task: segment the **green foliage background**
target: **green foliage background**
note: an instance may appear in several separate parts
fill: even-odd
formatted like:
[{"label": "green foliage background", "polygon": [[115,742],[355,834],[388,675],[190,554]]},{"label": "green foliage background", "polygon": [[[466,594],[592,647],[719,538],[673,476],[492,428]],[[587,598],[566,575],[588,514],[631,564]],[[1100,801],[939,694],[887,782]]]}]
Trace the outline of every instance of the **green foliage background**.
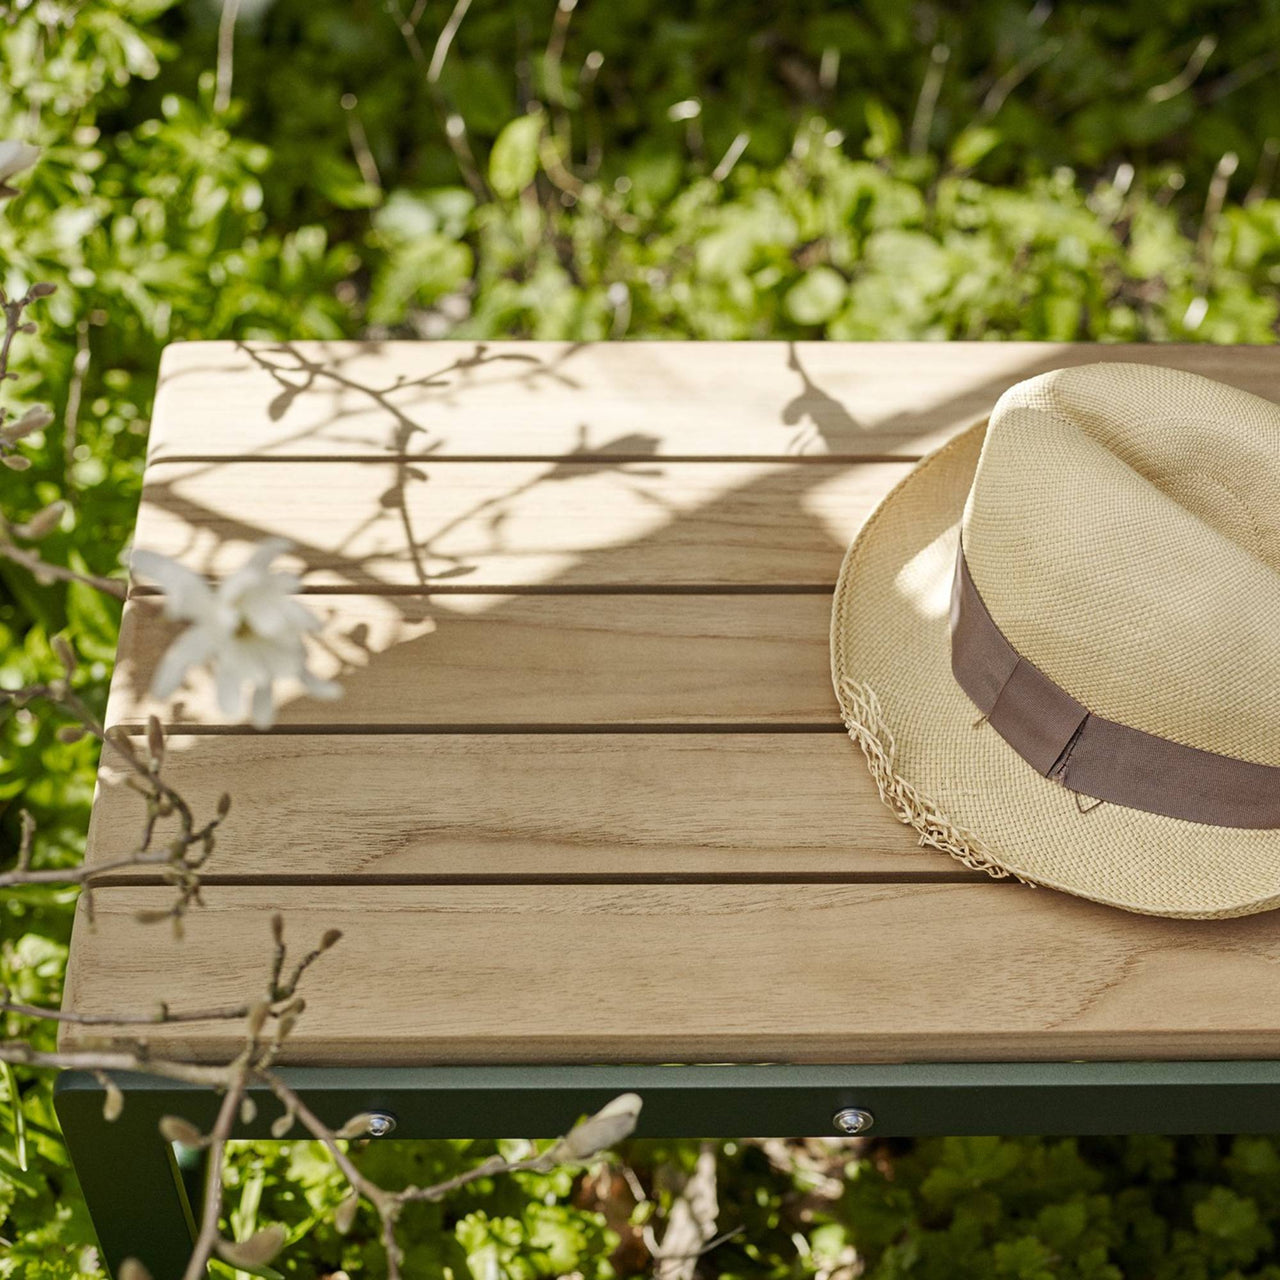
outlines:
[{"label": "green foliage background", "polygon": [[[115,571],[132,525],[158,354],[173,339],[284,336],[1001,338],[1274,342],[1280,310],[1280,200],[1270,195],[1280,137],[1280,1],[1188,0],[1060,5],[730,0],[591,0],[557,11],[551,0],[475,0],[433,86],[426,72],[451,5],[426,0],[414,44],[384,0],[244,0],[228,107],[215,104],[218,9],[213,0],[19,0],[0,16],[0,136],[39,142],[45,154],[0,214],[0,272],[11,293],[40,278],[59,284],[18,356],[9,403],[51,403],[59,419],[29,446],[30,472],[0,471],[0,501],[15,520],[64,495],[72,511],[43,547],[50,559],[103,573]],[[745,1230],[700,1262],[702,1276],[848,1276],[853,1245],[876,1277],[1279,1278],[1280,1147],[1269,1138],[1179,1140],[939,1140],[827,1155],[842,1186],[743,1142],[719,1149],[721,1227]],[[695,1160],[696,1145],[632,1142],[622,1151],[649,1197],[636,1206],[602,1170],[484,1183],[407,1221],[412,1276],[521,1276],[643,1274],[639,1230]],[[23,1144],[9,1081],[0,1074],[0,1277],[97,1276],[91,1235],[52,1115],[48,1081],[21,1076]],[[311,1146],[294,1143],[241,1150],[230,1175],[231,1230],[282,1220],[296,1239],[280,1268],[291,1277],[382,1274],[369,1221],[342,1239],[325,1223],[341,1189]],[[0,867],[13,855],[19,803],[40,821],[39,858],[52,866],[81,856],[96,755],[90,743],[61,744],[36,716],[7,712],[0,724]],[[0,684],[10,687],[55,674],[49,638],[66,632],[86,659],[78,678],[87,699],[102,704],[119,620],[116,606],[78,587],[44,586],[0,560]],[[0,981],[30,1001],[57,1003],[73,896],[51,891],[0,897]],[[492,1148],[480,1143],[382,1144],[360,1156],[378,1177],[424,1179],[462,1169]],[[474,161],[460,167],[442,123],[456,113]]]}]

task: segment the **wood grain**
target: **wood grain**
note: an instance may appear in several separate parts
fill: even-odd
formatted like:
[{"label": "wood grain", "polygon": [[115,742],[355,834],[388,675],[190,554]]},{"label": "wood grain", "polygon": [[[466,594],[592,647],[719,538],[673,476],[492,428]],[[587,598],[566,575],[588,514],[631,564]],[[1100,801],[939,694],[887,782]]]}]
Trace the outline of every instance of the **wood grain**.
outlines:
[{"label": "wood grain", "polygon": [[[1280,1053],[1280,940],[1270,916],[1191,923],[1137,917],[1048,891],[985,881],[915,843],[883,810],[838,717],[828,669],[829,582],[866,512],[913,458],[984,415],[1012,382],[1052,367],[1108,358],[1177,365],[1280,400],[1275,352],[1245,348],[991,344],[189,343],[165,352],[138,540],[216,576],[268,532],[294,539],[322,620],[312,665],[345,685],[341,702],[316,702],[285,689],[276,732],[259,736],[219,710],[203,675],[161,707],[145,691],[174,631],[153,594],[127,602],[107,723],[138,727],[153,709],[172,727],[168,774],[204,813],[228,790],[234,807],[183,942],[135,917],[172,901],[168,887],[120,881],[95,893],[96,928],[76,919],[65,1004],[88,1013],[150,1011],[161,991],[175,1009],[256,997],[268,966],[271,911],[282,909],[299,950],[336,925],[346,937],[311,973],[290,1060],[311,1063],[790,1061],[807,1062],[1267,1056]],[[107,759],[101,776],[87,856],[98,865],[125,849],[142,816]],[[182,1025],[153,1031],[168,1051],[214,1060],[236,1049],[237,1027]],[[72,1025],[63,1046],[87,1046],[95,1037]]]},{"label": "wood grain", "polygon": [[535,342],[446,342],[330,343],[201,342],[172,345],[164,353],[150,439],[150,458],[265,456],[565,457],[916,457],[987,414],[1003,390],[1021,379],[1056,367],[1100,360],[1130,360],[1183,367],[1280,400],[1280,368],[1258,348],[1193,345],[1106,345],[1011,342],[888,343],[674,342],[576,344]]},{"label": "wood grain", "polygon": [[910,469],[907,463],[648,462],[643,464],[310,462],[154,464],[148,469],[134,544],[162,552],[213,578],[230,574],[265,536],[284,536],[295,545],[288,567],[307,572],[305,583],[374,592],[382,587],[475,590],[521,587],[766,585],[834,583],[844,551],[878,501]]},{"label": "wood grain", "polygon": [[[977,875],[942,854],[923,849],[880,801],[859,752],[844,735],[830,734],[659,734],[170,736],[164,776],[192,804],[198,818],[211,814],[224,790],[234,798],[205,877],[263,882],[304,878],[497,878],[535,881],[548,877],[821,877],[851,880],[897,875],[972,879]],[[142,824],[143,803],[105,756],[85,859],[103,866],[134,846]],[[117,878],[136,882],[148,878],[132,870]],[[162,845],[168,827],[161,821],[155,839]]]},{"label": "wood grain", "polygon": [[[316,701],[286,687],[277,720],[279,726],[409,728],[430,726],[733,725],[791,724],[839,729],[838,709],[829,679],[829,595],[475,595],[446,597],[339,595],[310,601],[325,623],[312,647],[316,672],[340,680],[346,693],[338,702]],[[147,693],[158,660],[178,629],[163,617],[161,597],[136,597],[126,604],[107,715],[108,724],[141,725],[153,711],[171,725],[224,727],[237,721],[218,709],[208,673],[199,672],[166,704],[154,702]]]},{"label": "wood grain", "polygon": [[[270,954],[269,915],[280,909],[292,947],[308,947],[330,926],[345,937],[306,977],[307,1003],[286,1056],[310,1063],[793,1061],[804,1062],[1276,1056],[1280,1049],[1280,937],[1268,915],[1208,923],[1138,917],[1022,885],[468,886],[209,887],[178,942],[166,928],[138,924],[134,913],[168,903],[169,889],[108,887],[95,895],[95,929],[79,928],[66,989],[66,1008],[115,1014],[153,1007],[160,973],[173,1010],[250,999],[261,989]],[[235,1051],[238,1026],[196,1025],[157,1029],[153,1041],[189,1057],[216,1058]],[[95,1037],[75,1027],[63,1029],[63,1047],[87,1046]]]}]

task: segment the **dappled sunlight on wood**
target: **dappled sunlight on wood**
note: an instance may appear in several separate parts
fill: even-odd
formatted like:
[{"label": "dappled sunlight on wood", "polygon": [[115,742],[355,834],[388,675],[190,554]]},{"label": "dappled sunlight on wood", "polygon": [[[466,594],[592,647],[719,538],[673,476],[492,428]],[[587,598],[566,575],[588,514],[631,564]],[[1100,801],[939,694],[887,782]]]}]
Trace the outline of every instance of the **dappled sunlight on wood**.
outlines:
[{"label": "dappled sunlight on wood", "polygon": [[[188,343],[166,350],[149,449],[150,460],[253,455],[259,458],[411,455],[417,457],[576,457],[918,456],[987,413],[1002,390],[1018,380],[1062,365],[1127,358],[1122,345],[1035,342],[729,343],[392,342]],[[1265,395],[1269,380],[1243,348],[1200,348],[1194,358],[1204,374]],[[1186,362],[1188,346],[1161,343],[1143,348],[1144,361],[1173,365]]]},{"label": "dappled sunlight on wood", "polygon": [[[396,343],[186,344],[168,351],[137,541],[212,576],[223,573],[267,534],[290,537],[306,590],[320,593],[327,625],[313,643],[317,674],[341,680],[347,696],[325,708],[291,688],[280,689],[280,726],[311,725],[578,723],[837,723],[826,665],[827,595],[847,546],[878,501],[922,451],[984,415],[1011,382],[1058,364],[1133,357],[1129,348],[1047,344],[734,344]],[[169,635],[154,597],[129,604],[109,717],[130,724],[154,709],[178,724],[227,725],[214,711],[207,678],[195,674],[167,713],[145,691]],[[1250,388],[1264,376],[1245,349],[1164,346],[1143,351]],[[903,569],[903,597],[932,616],[946,610],[950,559],[937,543]]]},{"label": "dappled sunlight on wood", "polygon": [[643,463],[567,462],[406,463],[159,463],[150,468],[135,541],[209,576],[224,576],[266,535],[287,537],[296,549],[281,562],[305,575],[305,587],[341,585],[364,590],[381,586],[478,589],[544,585],[695,585],[833,583],[842,551],[885,489],[907,472],[907,463],[654,462]]},{"label": "dappled sunlight on wood", "polygon": [[[324,704],[285,688],[276,725],[391,726],[553,724],[801,724],[839,727],[830,681],[827,636],[830,606],[828,594],[584,594],[421,596],[336,595],[312,600],[325,624],[312,642],[316,674],[341,681],[344,696]],[[108,723],[137,724],[154,711],[176,725],[224,726],[232,722],[218,710],[208,674],[195,672],[166,708],[147,694],[154,666],[175,632],[162,616],[159,597],[137,597],[128,604],[122,625],[121,654],[108,711]]]}]

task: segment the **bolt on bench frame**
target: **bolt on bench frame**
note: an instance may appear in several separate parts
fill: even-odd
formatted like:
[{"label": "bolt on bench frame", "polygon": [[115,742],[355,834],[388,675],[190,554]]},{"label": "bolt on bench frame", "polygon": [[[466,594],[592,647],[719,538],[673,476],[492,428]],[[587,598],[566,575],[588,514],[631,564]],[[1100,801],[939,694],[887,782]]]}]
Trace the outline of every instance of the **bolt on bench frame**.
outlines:
[{"label": "bolt on bench frame", "polygon": [[[799,1066],[782,1065],[363,1068],[285,1068],[281,1074],[334,1129],[360,1112],[383,1112],[395,1118],[395,1139],[553,1137],[621,1092],[636,1091],[645,1100],[636,1138],[714,1138],[830,1135],[836,1113],[854,1107],[873,1116],[867,1135],[889,1137],[990,1134],[1280,1133],[1280,1062],[1222,1061],[1218,1062],[990,1063]],[[206,1129],[216,1116],[218,1098],[211,1091],[143,1075],[114,1075],[127,1101],[117,1122],[103,1119],[104,1089],[90,1073],[66,1072],[57,1081],[56,1110],[99,1237],[104,1262],[113,1273],[126,1256],[137,1256],[158,1279],[178,1274],[188,1259],[194,1238],[193,1187],[156,1125],[164,1114],[177,1114]],[[280,1109],[262,1088],[250,1091],[260,1105],[253,1125],[236,1127],[235,1138],[269,1139],[269,1125]]]}]

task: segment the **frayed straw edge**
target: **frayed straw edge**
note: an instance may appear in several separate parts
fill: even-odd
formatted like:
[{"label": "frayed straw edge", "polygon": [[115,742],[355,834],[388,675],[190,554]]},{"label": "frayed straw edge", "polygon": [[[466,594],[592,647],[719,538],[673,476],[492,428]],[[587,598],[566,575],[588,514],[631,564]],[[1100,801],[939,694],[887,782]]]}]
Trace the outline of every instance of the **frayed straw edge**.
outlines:
[{"label": "frayed straw edge", "polygon": [[897,819],[917,832],[920,845],[939,849],[972,870],[984,872],[994,879],[1009,878],[1013,874],[995,862],[977,841],[953,825],[937,806],[897,773],[895,767],[896,744],[884,719],[877,696],[869,686],[844,678],[839,687],[842,717],[851,739],[861,748],[880,797]]}]

